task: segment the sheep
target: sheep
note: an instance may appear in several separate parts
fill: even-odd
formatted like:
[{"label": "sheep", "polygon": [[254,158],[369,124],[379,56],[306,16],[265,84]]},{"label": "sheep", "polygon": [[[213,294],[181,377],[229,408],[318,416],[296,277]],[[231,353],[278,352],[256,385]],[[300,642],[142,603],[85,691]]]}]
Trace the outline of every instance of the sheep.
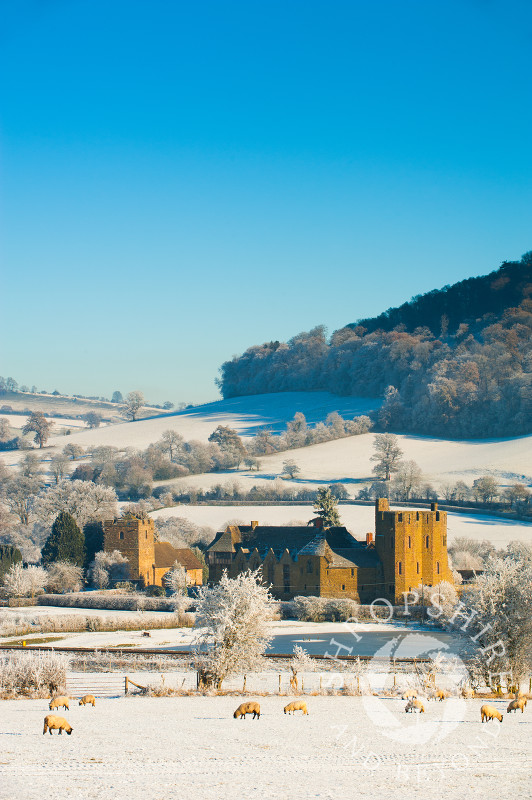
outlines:
[{"label": "sheep", "polygon": [[469,699],[474,697],[476,692],[472,689],[467,687],[463,687],[461,690],[461,696],[464,698]]},{"label": "sheep", "polygon": [[481,716],[481,722],[488,722],[493,719],[497,719],[501,724],[503,720],[503,715],[493,706],[485,704],[480,708]]},{"label": "sheep", "polygon": [[417,690],[413,689],[409,689],[411,690],[406,690],[403,694],[401,698],[403,700],[409,700],[413,698],[417,698],[418,695]]},{"label": "sheep", "polygon": [[95,698],[92,694],[88,694],[79,699],[79,706],[89,704],[91,704],[94,708],[95,704]]},{"label": "sheep", "polygon": [[440,702],[441,702],[448,698],[449,697],[449,693],[445,690],[437,689],[433,698]]},{"label": "sheep", "polygon": [[259,703],[255,702],[246,702],[248,703],[243,703],[234,711],[233,717],[236,719],[240,717],[245,718],[246,714],[253,714],[253,719],[260,718],[260,707]]},{"label": "sheep", "polygon": [[67,710],[69,710],[69,702],[70,698],[65,696],[59,696],[52,699],[49,705],[49,710],[53,710],[58,709],[62,707]]},{"label": "sheep", "polygon": [[524,714],[524,709],[527,704],[527,698],[522,695],[510,702],[507,708],[507,713],[510,713],[512,711],[517,711],[519,708]]},{"label": "sheep", "polygon": [[295,701],[290,703],[284,707],[284,714],[291,714],[298,710],[302,711],[304,715],[308,715],[308,711],[307,707],[306,702],[302,701]]},{"label": "sheep", "polygon": [[411,698],[408,702],[405,708],[405,712],[412,712],[417,709],[420,713],[424,713],[425,711],[423,703],[419,699],[415,698]]},{"label": "sheep", "polygon": [[43,735],[49,730],[50,735],[52,735],[52,730],[56,728],[59,732],[59,735],[61,735],[64,729],[68,735],[71,735],[73,729],[67,721],[62,717],[57,716],[53,715],[47,715],[44,719],[44,726]]}]

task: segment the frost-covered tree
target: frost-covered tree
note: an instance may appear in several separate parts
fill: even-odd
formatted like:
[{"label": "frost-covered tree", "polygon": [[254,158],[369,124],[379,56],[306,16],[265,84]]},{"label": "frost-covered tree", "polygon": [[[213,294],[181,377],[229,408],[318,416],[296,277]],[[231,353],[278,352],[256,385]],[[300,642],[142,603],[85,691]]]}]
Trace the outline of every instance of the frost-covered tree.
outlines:
[{"label": "frost-covered tree", "polygon": [[63,449],[63,454],[72,460],[76,460],[76,459],[81,457],[84,453],[84,449],[79,445],[71,443],[73,444],[67,444]]},{"label": "frost-covered tree", "polygon": [[8,481],[3,485],[2,494],[3,501],[10,511],[18,517],[22,525],[28,525],[30,521],[37,496],[42,486],[41,481],[37,478],[16,477]]},{"label": "frost-covered tree", "polygon": [[49,565],[47,582],[46,586],[48,591],[55,592],[72,592],[79,591],[83,585],[82,576],[82,568],[68,561],[58,561]]},{"label": "frost-covered tree", "polygon": [[397,471],[403,452],[398,444],[398,439],[396,435],[387,433],[385,434],[376,434],[374,442],[375,453],[369,459],[376,462],[372,471],[379,477],[389,480],[392,473]]},{"label": "frost-covered tree", "polygon": [[101,521],[115,517],[117,513],[117,497],[114,488],[94,484],[88,481],[77,480],[71,481],[63,480],[39,496],[35,503],[34,510],[36,517],[45,524],[51,524],[59,512],[65,511],[71,514],[80,527],[90,520]]},{"label": "frost-covered tree", "polygon": [[26,454],[19,464],[19,474],[26,478],[42,478],[43,474],[43,470],[41,461],[35,453],[29,453]]},{"label": "frost-covered tree", "polygon": [[286,475],[288,478],[293,479],[299,475],[301,470],[296,461],[292,459],[288,459],[282,463],[282,475]]},{"label": "frost-covered tree", "polygon": [[330,487],[320,487],[317,492],[316,499],[314,505],[314,510],[323,521],[323,528],[340,526],[341,523],[338,511],[338,501],[331,491]]},{"label": "frost-covered tree", "polygon": [[93,411],[89,411],[82,417],[85,422],[90,429],[94,429],[99,427],[102,421],[102,416],[98,413]]},{"label": "frost-covered tree", "polygon": [[220,583],[211,588],[205,586],[200,589],[196,607],[195,625],[199,632],[198,645],[195,652],[194,665],[198,672],[198,685],[220,689],[223,680],[231,675],[260,670],[263,666],[263,653],[271,638],[268,623],[272,619],[274,604],[266,587],[261,584],[261,569],[242,573],[231,580],[224,571]]},{"label": "frost-covered tree", "polygon": [[119,582],[129,580],[129,560],[116,550],[111,552],[100,551],[96,554],[94,560],[89,567],[88,576],[93,586],[100,588],[105,588]]},{"label": "frost-covered tree", "polygon": [[[491,676],[509,672],[513,683],[518,683],[532,672],[532,562],[513,553],[515,557],[500,558],[494,557],[489,559],[482,574],[478,576],[475,584],[461,599],[467,610],[475,612],[474,619],[475,633],[487,629],[478,640],[480,647],[477,668],[487,683],[493,685],[497,683]],[[461,617],[456,620],[457,627],[461,624]]]},{"label": "frost-covered tree", "polygon": [[164,575],[164,583],[166,587],[172,591],[173,596],[185,595],[187,591],[187,586],[186,571],[184,567],[176,561],[171,569]]},{"label": "frost-covered tree", "polygon": [[311,671],[313,668],[312,660],[307,653],[302,647],[295,645],[293,649],[293,656],[289,663],[290,671],[291,669],[290,685],[293,690],[297,691],[299,687],[298,678],[298,674],[305,671]]},{"label": "frost-covered tree", "polygon": [[398,466],[392,481],[392,491],[396,499],[403,500],[409,500],[410,498],[419,496],[422,484],[423,475],[421,469],[414,460],[409,460],[404,462],[400,462]]},{"label": "frost-covered tree", "polygon": [[145,399],[141,391],[132,391],[126,396],[125,405],[125,416],[132,421],[136,421],[138,413],[145,403]]},{"label": "frost-covered tree", "polygon": [[68,474],[70,467],[70,459],[63,452],[52,457],[50,464],[50,471],[54,477],[56,484]]},{"label": "frost-covered tree", "polygon": [[499,487],[497,483],[493,477],[488,475],[489,476],[483,476],[477,479],[473,482],[472,493],[476,500],[486,503],[492,502],[498,493]]},{"label": "frost-covered tree", "polygon": [[8,595],[17,597],[28,596],[33,597],[38,591],[42,591],[46,584],[48,577],[46,570],[41,567],[33,566],[23,567],[22,563],[19,562],[12,565],[11,569],[4,575],[4,590]]},{"label": "frost-covered tree", "polygon": [[168,454],[168,458],[173,462],[179,452],[182,448],[184,443],[183,437],[176,431],[169,429],[162,433],[160,442],[158,443],[159,449],[163,452]]},{"label": "frost-covered tree", "polygon": [[42,412],[38,411],[33,411],[22,429],[22,433],[26,434],[31,432],[35,432],[34,440],[39,446],[39,448],[43,448],[47,441],[54,423],[46,418]]}]

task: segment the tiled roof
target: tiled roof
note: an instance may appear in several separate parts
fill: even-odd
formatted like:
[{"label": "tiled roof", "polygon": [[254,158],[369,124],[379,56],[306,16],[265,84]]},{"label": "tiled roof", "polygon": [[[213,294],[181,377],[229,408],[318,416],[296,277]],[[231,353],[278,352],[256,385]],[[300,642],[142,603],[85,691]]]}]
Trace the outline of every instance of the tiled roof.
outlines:
[{"label": "tiled roof", "polygon": [[176,561],[188,570],[193,569],[201,569],[202,565],[199,560],[189,548],[174,548],[169,542],[154,542],[155,558],[155,568],[166,568],[170,569]]}]

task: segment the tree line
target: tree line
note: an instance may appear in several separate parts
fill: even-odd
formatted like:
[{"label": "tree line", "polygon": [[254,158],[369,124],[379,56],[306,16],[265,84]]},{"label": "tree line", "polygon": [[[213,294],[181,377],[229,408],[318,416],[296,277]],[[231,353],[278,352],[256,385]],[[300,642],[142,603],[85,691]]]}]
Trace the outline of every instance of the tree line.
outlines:
[{"label": "tree line", "polygon": [[252,347],[221,366],[218,384],[224,398],[272,392],[328,390],[336,394],[383,398],[383,404],[374,419],[381,429],[404,431],[461,438],[521,435],[529,432],[532,415],[532,389],[530,379],[532,319],[532,252],[524,255],[520,262],[505,262],[499,270],[417,298],[372,320],[362,320],[337,330],[328,340],[323,325],[299,334],[285,343],[274,341]]}]

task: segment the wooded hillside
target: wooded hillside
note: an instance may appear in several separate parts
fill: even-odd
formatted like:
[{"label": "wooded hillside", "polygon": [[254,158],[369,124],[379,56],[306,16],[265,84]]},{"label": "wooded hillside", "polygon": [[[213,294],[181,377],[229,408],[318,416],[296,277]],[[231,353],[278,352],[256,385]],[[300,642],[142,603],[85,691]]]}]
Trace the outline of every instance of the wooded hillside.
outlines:
[{"label": "wooded hillside", "polygon": [[501,437],[529,433],[532,426],[531,346],[532,320],[532,251],[517,262],[506,262],[497,270],[486,276],[471,278],[415,298],[372,319],[359,320],[338,330],[327,340],[323,326],[297,335],[286,343],[275,341],[251,347],[243,355],[222,364],[219,385],[224,398],[268,392],[326,390],[340,395],[385,396],[377,422],[382,429],[464,438]]}]

